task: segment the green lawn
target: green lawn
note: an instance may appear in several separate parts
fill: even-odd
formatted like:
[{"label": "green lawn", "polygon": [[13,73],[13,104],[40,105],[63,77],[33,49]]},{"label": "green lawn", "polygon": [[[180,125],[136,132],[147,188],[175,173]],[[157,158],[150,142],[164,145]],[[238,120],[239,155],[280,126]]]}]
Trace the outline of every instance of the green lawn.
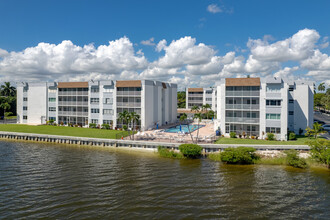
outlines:
[{"label": "green lawn", "polygon": [[297,135],[297,140],[293,141],[271,141],[263,140],[247,139],[231,138],[227,138],[223,137],[219,139],[214,143],[219,144],[240,144],[263,145],[306,145],[305,141],[314,140],[314,138],[312,138],[310,139],[304,136],[301,136]]},{"label": "green lawn", "polygon": [[85,137],[96,138],[115,139],[117,134],[123,131],[111,130],[96,129],[88,128],[71,127],[57,126],[43,125],[37,126],[27,125],[13,124],[0,124],[0,131],[16,132],[29,133],[43,134],[56,135],[68,136]]},{"label": "green lawn", "polygon": [[7,116],[9,117],[5,117],[5,119],[17,119],[17,116]]}]

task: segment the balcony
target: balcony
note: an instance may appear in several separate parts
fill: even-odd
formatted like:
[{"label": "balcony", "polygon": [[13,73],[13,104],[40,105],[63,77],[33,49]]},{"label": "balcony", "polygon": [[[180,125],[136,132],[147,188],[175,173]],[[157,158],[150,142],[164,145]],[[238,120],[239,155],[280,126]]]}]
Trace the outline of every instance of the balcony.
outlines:
[{"label": "balcony", "polygon": [[255,110],[259,111],[259,109],[260,105],[258,104],[226,104],[226,110],[242,110],[240,109],[245,110]]},{"label": "balcony", "polygon": [[117,91],[117,96],[141,96],[141,91]]},{"label": "balcony", "polygon": [[230,122],[241,123],[253,124],[254,123],[259,123],[260,119],[258,118],[254,118],[238,117],[226,117],[225,119],[226,123]]},{"label": "balcony", "polygon": [[88,91],[59,91],[58,94],[58,96],[88,96]]},{"label": "balcony", "polygon": [[77,117],[84,116],[88,116],[88,112],[84,112],[72,111],[58,111],[58,115],[61,116],[79,116]]},{"label": "balcony", "polygon": [[124,107],[122,108],[130,107],[141,108],[141,103],[139,102],[140,103],[130,102],[117,102],[117,107]]},{"label": "balcony", "polygon": [[226,91],[226,93],[225,93],[227,97],[230,96],[245,97],[259,97],[260,95],[260,91]]},{"label": "balcony", "polygon": [[203,94],[188,94],[188,97],[203,97]]},{"label": "balcony", "polygon": [[88,101],[85,102],[81,101],[59,101],[58,104],[58,106],[88,106]]}]

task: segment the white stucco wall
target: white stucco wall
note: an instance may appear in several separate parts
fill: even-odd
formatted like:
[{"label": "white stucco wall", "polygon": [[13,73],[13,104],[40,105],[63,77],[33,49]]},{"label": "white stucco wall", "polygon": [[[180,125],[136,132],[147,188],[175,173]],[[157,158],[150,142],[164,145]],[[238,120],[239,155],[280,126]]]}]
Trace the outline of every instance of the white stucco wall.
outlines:
[{"label": "white stucco wall", "polygon": [[[47,105],[48,101],[48,97],[47,84],[45,83],[29,83],[29,88],[27,94],[28,94],[28,98],[27,107],[28,107],[27,114],[28,118],[27,119],[27,124],[41,124],[46,122],[47,113],[48,107]],[[44,120],[41,119],[44,118]]]}]

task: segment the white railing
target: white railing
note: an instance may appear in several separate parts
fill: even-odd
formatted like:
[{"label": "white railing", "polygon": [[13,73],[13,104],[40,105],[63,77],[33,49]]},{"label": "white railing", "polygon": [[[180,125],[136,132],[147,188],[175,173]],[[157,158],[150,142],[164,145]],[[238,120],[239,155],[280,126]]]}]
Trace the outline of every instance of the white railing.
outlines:
[{"label": "white railing", "polygon": [[141,96],[141,91],[117,91],[117,95],[124,95],[127,96],[125,95],[130,96]]},{"label": "white railing", "polygon": [[259,110],[259,106],[260,108],[259,104],[226,104],[226,108],[227,110],[234,109],[252,110]]},{"label": "white railing", "polygon": [[58,111],[58,115],[61,116],[88,116],[88,112],[84,112],[70,111]]},{"label": "white railing", "polygon": [[260,96],[260,91],[226,91],[226,96],[243,96],[245,97],[250,96]]},{"label": "white railing", "polygon": [[70,105],[75,106],[88,106],[88,102],[78,101],[59,101],[58,104],[60,106],[72,106]]},{"label": "white railing", "polygon": [[88,96],[88,91],[59,91],[58,94],[60,96],[77,96],[81,95]]},{"label": "white railing", "polygon": [[226,122],[233,122],[248,123],[259,123],[260,119],[258,118],[254,118],[238,117],[227,117],[225,118]]},{"label": "white railing", "polygon": [[127,102],[117,102],[117,107],[136,107],[141,108],[141,103],[137,103]]}]

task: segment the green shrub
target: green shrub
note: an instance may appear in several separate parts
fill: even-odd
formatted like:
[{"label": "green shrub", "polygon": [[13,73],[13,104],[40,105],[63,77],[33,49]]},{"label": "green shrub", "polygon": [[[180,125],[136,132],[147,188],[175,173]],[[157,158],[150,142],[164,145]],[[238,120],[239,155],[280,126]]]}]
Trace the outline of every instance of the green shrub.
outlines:
[{"label": "green shrub", "polygon": [[102,124],[102,129],[110,129],[110,125],[108,124]]},{"label": "green shrub", "polygon": [[302,168],[303,169],[307,168],[307,163],[305,159],[299,157],[297,151],[293,149],[285,151],[286,155],[287,155],[286,160],[287,158],[287,164],[294,167],[298,168]]},{"label": "green shrub", "polygon": [[230,164],[251,164],[255,161],[259,159],[260,159],[258,155],[255,154],[256,149],[252,147],[239,147],[235,148],[227,148],[222,152],[220,154],[221,161]]},{"label": "green shrub", "polygon": [[174,158],[181,159],[185,157],[180,153],[178,153],[172,150],[170,150],[164,147],[160,146],[158,146],[158,154],[163,157],[170,158]]},{"label": "green shrub", "polygon": [[89,126],[89,128],[96,128],[96,124],[94,123],[90,123]]},{"label": "green shrub", "polygon": [[289,140],[296,140],[296,134],[292,132],[292,133],[289,134]]},{"label": "green shrub", "polygon": [[267,133],[267,140],[271,141],[275,140],[275,135],[272,133]]},{"label": "green shrub", "polygon": [[198,146],[200,145],[192,144],[181,144],[179,147],[180,152],[186,157],[191,158],[196,158],[200,156],[201,156],[202,147]]},{"label": "green shrub", "polygon": [[318,140],[308,142],[308,144],[311,148],[311,154],[312,158],[316,160],[318,162],[327,165],[327,166],[330,170],[330,140],[322,139],[316,139]]},{"label": "green shrub", "polygon": [[230,138],[236,138],[236,133],[234,132],[230,132]]},{"label": "green shrub", "polygon": [[123,125],[123,130],[126,131],[128,127],[126,126],[128,125]]}]

